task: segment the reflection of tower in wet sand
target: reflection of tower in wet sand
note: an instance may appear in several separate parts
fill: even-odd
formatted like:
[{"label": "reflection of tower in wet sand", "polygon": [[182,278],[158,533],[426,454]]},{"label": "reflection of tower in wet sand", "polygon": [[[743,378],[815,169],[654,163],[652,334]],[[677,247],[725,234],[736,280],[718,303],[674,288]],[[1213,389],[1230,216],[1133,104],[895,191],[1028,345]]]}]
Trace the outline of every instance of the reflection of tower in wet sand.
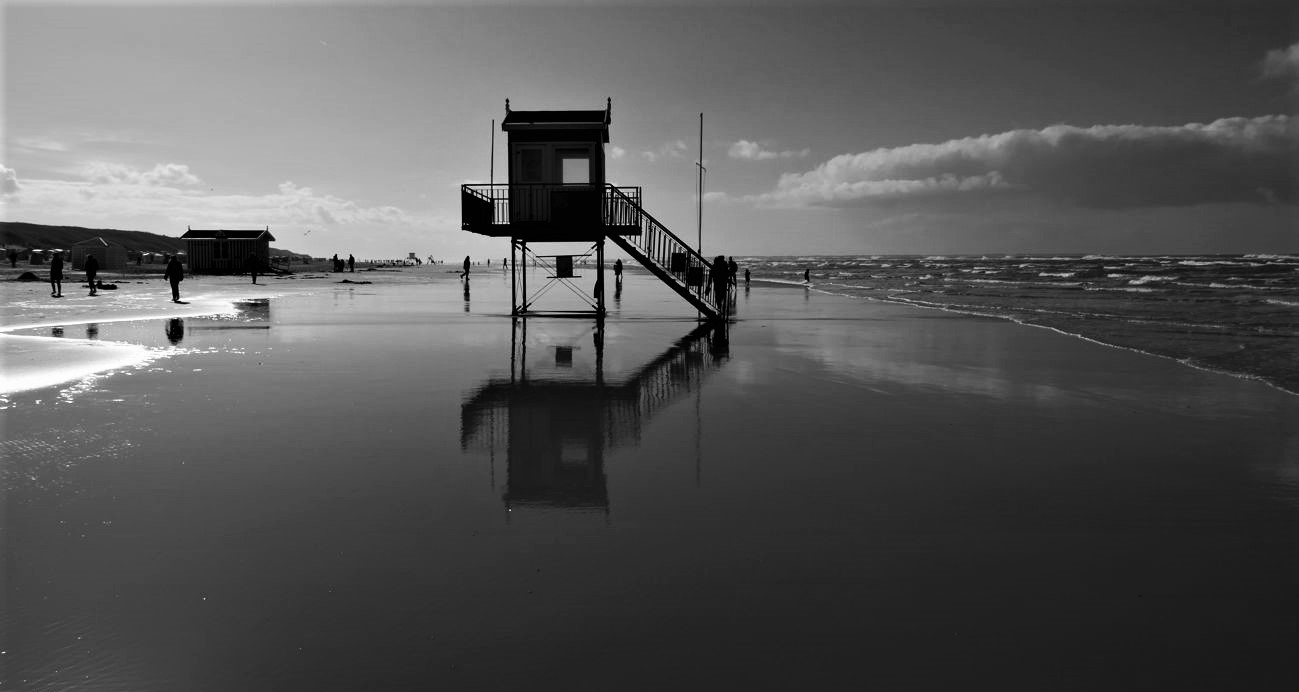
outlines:
[{"label": "reflection of tower in wet sand", "polygon": [[[593,378],[530,379],[526,370],[526,324],[524,320],[524,338],[512,340],[511,378],[490,380],[466,398],[462,408],[461,443],[463,449],[478,448],[493,453],[503,448],[506,452],[508,479],[503,499],[508,509],[517,506],[539,506],[608,511],[609,501],[603,464],[606,450],[639,442],[643,427],[662,410],[697,389],[708,374],[722,364],[725,355],[708,346],[710,332],[724,327],[701,326],[673,344],[670,348],[619,383],[605,381],[602,370],[603,340],[599,326],[594,338],[596,367]],[[571,375],[572,348],[556,348],[556,367]]]}]

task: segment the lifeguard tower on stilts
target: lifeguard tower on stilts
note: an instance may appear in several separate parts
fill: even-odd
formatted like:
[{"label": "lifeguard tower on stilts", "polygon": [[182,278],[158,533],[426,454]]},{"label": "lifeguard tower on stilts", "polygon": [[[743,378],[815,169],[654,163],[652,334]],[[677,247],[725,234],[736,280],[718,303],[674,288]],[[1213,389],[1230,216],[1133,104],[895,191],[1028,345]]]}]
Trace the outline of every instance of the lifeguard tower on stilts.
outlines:
[{"label": "lifeguard tower on stilts", "polygon": [[[509,238],[513,316],[549,315],[605,317],[605,241],[610,240],[681,296],[708,320],[724,319],[726,299],[710,292],[712,266],[696,251],[641,208],[641,187],[616,187],[605,182],[604,145],[609,142],[611,99],[601,111],[513,111],[507,98],[502,130],[508,133],[508,182],[503,184],[462,184],[462,229],[487,236]],[[589,310],[544,311],[536,308],[539,299],[557,286],[564,286],[588,304]],[[578,282],[577,268],[594,257],[595,280],[593,294],[586,292]],[[538,254],[533,246],[541,244],[581,245],[584,251],[565,254]],[[527,264],[531,263],[547,272],[540,286],[528,286]]]}]

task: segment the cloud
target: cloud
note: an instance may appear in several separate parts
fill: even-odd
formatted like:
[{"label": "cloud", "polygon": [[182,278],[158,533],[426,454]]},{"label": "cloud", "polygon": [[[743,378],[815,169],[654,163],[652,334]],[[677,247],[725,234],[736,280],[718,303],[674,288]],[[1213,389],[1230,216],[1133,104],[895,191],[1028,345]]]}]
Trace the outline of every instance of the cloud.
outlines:
[{"label": "cloud", "polygon": [[62,152],[68,151],[69,147],[65,142],[46,137],[20,137],[15,139],[14,144],[15,149],[23,151]]},{"label": "cloud", "polygon": [[1224,118],[1208,124],[1193,123],[1179,126],[1108,125],[1086,127],[1055,125],[1038,130],[1023,129],[932,144],[923,143],[837,156],[808,171],[782,175],[773,191],[744,198],[761,206],[795,207],[818,206],[854,206],[882,202],[966,198],[990,195],[1018,195],[1070,206],[1097,208],[1123,208],[1240,202],[1265,203],[1269,193],[1276,202],[1295,202],[1297,194],[1293,162],[1299,151],[1295,125],[1284,114],[1251,118]]},{"label": "cloud", "polygon": [[610,150],[610,158],[616,160],[621,159],[625,156],[626,150],[622,148],[615,145],[611,145]]},{"label": "cloud", "polygon": [[805,157],[810,153],[810,149],[777,151],[766,149],[761,143],[747,140],[739,140],[731,145],[728,151],[728,156],[735,159],[758,161],[764,160],[798,158]]},{"label": "cloud", "polygon": [[654,151],[642,151],[641,154],[646,160],[652,163],[662,159],[669,158],[679,159],[684,157],[688,151],[688,147],[684,140],[674,140],[676,141],[666,143]]},{"label": "cloud", "polygon": [[200,184],[201,180],[190,172],[187,165],[171,163],[159,163],[146,172],[122,164],[96,161],[86,164],[81,171],[81,176],[92,183],[110,185],[177,186],[190,186]]},{"label": "cloud", "polygon": [[459,223],[440,217],[412,215],[395,206],[365,206],[339,196],[321,193],[290,181],[282,182],[274,192],[263,194],[213,194],[203,190],[163,185],[158,181],[198,179],[183,165],[160,165],[149,171],[141,172],[119,164],[105,164],[88,169],[85,180],[24,180],[20,190],[13,170],[0,167],[0,184],[7,193],[6,206],[11,217],[18,215],[39,222],[53,222],[69,218],[114,220],[143,219],[159,225],[287,226],[296,227],[329,226],[351,226],[458,227]]},{"label": "cloud", "polygon": [[1262,75],[1267,78],[1291,80],[1299,87],[1299,43],[1295,43],[1286,48],[1269,51],[1264,58],[1261,67]]},{"label": "cloud", "polygon": [[16,171],[1,164],[0,165],[0,194],[5,196],[15,194],[20,191]]}]

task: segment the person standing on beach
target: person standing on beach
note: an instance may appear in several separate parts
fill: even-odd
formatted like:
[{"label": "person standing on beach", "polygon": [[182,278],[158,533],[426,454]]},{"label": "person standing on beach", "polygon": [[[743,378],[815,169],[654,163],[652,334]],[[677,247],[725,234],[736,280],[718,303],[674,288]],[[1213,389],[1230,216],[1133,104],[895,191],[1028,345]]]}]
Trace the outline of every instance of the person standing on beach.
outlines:
[{"label": "person standing on beach", "polygon": [[84,269],[90,289],[89,295],[93,296],[97,295],[97,291],[95,281],[98,270],[98,261],[94,255],[88,255],[84,264]]},{"label": "person standing on beach", "polygon": [[471,263],[469,256],[466,256],[463,261],[463,272],[460,277],[467,280],[469,276]]},{"label": "person standing on beach", "polygon": [[616,288],[620,288],[622,283],[622,277],[623,265],[621,259],[617,259],[614,264],[614,269]]},{"label": "person standing on beach", "polygon": [[18,252],[11,248],[8,252],[8,257],[11,264],[11,268],[16,268],[16,264],[18,256]]},{"label": "person standing on beach", "polygon": [[737,284],[738,266],[732,255],[728,261],[728,281],[729,285],[734,286]]},{"label": "person standing on beach", "polygon": [[172,256],[168,262],[164,272],[164,276],[169,282],[171,287],[173,298],[173,302],[180,303],[180,298],[179,287],[180,283],[183,279],[184,269],[176,256]]},{"label": "person standing on beach", "polygon": [[355,259],[353,255],[349,254],[347,262],[350,274],[355,272]]},{"label": "person standing on beach", "polygon": [[250,252],[246,261],[247,268],[251,276],[251,282],[256,285],[257,282],[258,264],[259,264],[257,256],[254,252]]},{"label": "person standing on beach", "polygon": [[728,294],[728,279],[729,269],[724,256],[718,254],[712,264],[711,273],[712,285],[715,301],[724,315],[727,311],[726,307]]},{"label": "person standing on beach", "polygon": [[748,287],[750,283],[750,270],[746,267],[744,277],[745,275],[745,283],[746,287]]},{"label": "person standing on beach", "polygon": [[62,297],[61,292],[61,286],[63,270],[63,259],[61,253],[55,252],[51,260],[50,271],[50,280],[52,292],[52,297]]},{"label": "person standing on beach", "polygon": [[810,283],[810,269],[805,269],[804,274],[804,282],[806,283]]},{"label": "person standing on beach", "polygon": [[340,261],[336,252],[331,258],[333,270],[336,274],[341,271]]}]

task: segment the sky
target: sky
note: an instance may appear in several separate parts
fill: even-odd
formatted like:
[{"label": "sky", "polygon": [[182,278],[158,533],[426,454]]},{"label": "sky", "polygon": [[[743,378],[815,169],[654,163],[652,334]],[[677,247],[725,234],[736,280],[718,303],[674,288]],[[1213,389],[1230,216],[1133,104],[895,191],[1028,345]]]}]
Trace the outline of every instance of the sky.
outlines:
[{"label": "sky", "polygon": [[179,2],[147,4],[88,2],[3,2],[0,219],[181,235],[187,227],[270,228],[280,248],[322,256],[353,253],[359,258],[505,256],[509,244],[460,230],[459,185],[488,180],[495,132],[495,177],[504,179],[506,135],[499,129],[507,97],[514,109],[600,109],[612,98],[611,140],[605,152],[609,182],[643,187],[645,209],[685,240],[697,239],[696,160],[702,155],[706,169],[702,241],[705,254],[1299,253],[1299,11],[1286,2],[993,0],[802,2],[598,0],[559,2]]}]

